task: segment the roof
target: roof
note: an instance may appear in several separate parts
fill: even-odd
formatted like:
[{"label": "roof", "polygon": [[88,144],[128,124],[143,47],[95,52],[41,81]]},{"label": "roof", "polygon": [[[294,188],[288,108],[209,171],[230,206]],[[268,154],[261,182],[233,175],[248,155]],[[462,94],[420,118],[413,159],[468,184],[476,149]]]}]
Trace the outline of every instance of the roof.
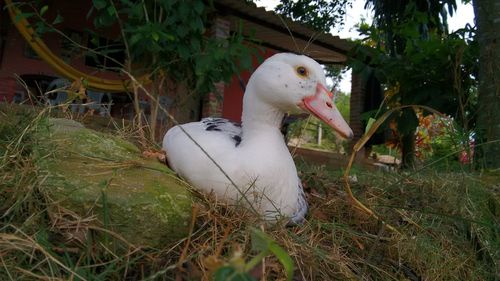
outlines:
[{"label": "roof", "polygon": [[301,53],[309,56],[323,64],[344,64],[347,59],[347,55],[353,44],[346,40],[330,34],[316,31],[304,25],[279,15],[271,11],[266,11],[263,7],[258,7],[254,4],[248,4],[243,0],[214,0],[214,5],[218,12],[230,21],[231,27],[231,31],[238,31],[241,22],[242,24],[243,34],[261,41],[263,46],[272,48],[279,51]]}]

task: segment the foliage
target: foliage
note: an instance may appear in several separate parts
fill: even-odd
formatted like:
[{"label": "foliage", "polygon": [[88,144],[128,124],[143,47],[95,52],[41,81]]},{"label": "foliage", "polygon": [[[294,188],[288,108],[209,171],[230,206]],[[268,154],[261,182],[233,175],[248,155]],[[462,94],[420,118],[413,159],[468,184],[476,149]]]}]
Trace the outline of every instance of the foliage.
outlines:
[{"label": "foliage", "polygon": [[343,92],[339,91],[335,93],[334,94],[334,101],[337,108],[345,120],[349,120],[350,112],[350,96]]},{"label": "foliage", "polygon": [[[287,0],[282,0],[275,8],[276,12],[296,21],[307,25],[316,30],[328,33],[335,27],[339,27],[343,26],[347,7],[352,5],[352,0],[316,0],[312,1],[302,0],[297,1]],[[335,85],[340,83],[342,67],[338,65],[325,65],[326,76],[332,79]]]},{"label": "foliage", "polygon": [[351,0],[300,0],[296,1],[288,0],[281,0],[279,5],[275,9],[278,13],[282,14],[294,20],[308,25],[317,30],[328,32],[334,27],[341,26],[344,24],[344,18],[347,6],[351,4]]},{"label": "foliage", "polygon": [[[475,90],[477,86],[475,79],[477,75],[477,47],[475,42],[471,39],[474,32],[470,27],[451,34],[446,34],[445,23],[445,16],[438,13],[446,4],[451,10],[454,6],[454,1],[447,1],[439,4],[433,3],[424,12],[417,1],[408,1],[405,6],[399,6],[396,2],[372,1],[375,6],[376,20],[374,25],[360,24],[360,32],[367,36],[354,50],[350,64],[355,72],[360,72],[368,68],[372,69],[377,77],[385,86],[386,92],[384,109],[392,108],[401,105],[408,105],[415,104],[428,106],[438,110],[456,119],[466,131],[472,129],[475,119],[477,94]],[[402,111],[396,118],[397,124],[397,130],[403,141],[403,153],[407,147],[406,153],[413,149],[414,139],[413,135],[418,124],[417,115],[410,109]],[[403,161],[407,160],[411,163],[411,155],[403,155]],[[424,112],[424,116],[430,113]]]},{"label": "foliage", "polygon": [[96,27],[106,27],[119,23],[122,34],[116,40],[122,40],[127,50],[130,61],[135,66],[144,67],[153,74],[166,73],[169,77],[179,81],[183,81],[190,85],[195,85],[195,89],[199,92],[204,93],[214,90],[214,83],[221,81],[228,82],[232,74],[251,66],[250,49],[243,44],[243,36],[238,33],[227,38],[216,38],[206,36],[210,13],[214,10],[202,0],[179,1],[169,0],[163,0],[151,2],[120,0],[115,1],[101,0],[93,0],[93,10],[88,13],[96,15],[93,20]]},{"label": "foliage", "polygon": [[276,257],[283,266],[286,272],[287,280],[292,280],[293,276],[294,268],[293,260],[291,258],[271,237],[261,230],[255,228],[251,228],[252,236],[252,247],[254,251],[258,251],[260,253],[245,264],[245,262],[240,251],[231,259],[229,264],[219,267],[214,274],[214,280],[219,281],[223,281],[228,280],[235,281],[256,280],[250,275],[249,271],[251,270],[267,256],[271,254],[275,255]]},{"label": "foliage", "polygon": [[459,171],[465,168],[470,168],[469,164],[471,164],[474,157],[474,143],[473,136],[468,132],[464,132],[463,128],[455,121],[451,118],[443,117],[433,114],[428,115],[424,117],[421,112],[418,112],[419,124],[416,133],[416,156],[421,160],[428,162],[435,162],[435,166],[441,167],[445,167],[449,170]]},{"label": "foliage", "polygon": [[[371,64],[376,66],[376,76],[387,85],[391,90],[386,97],[386,102],[389,106],[417,104],[426,105],[439,110],[446,114],[456,117],[462,125],[469,127],[473,121],[474,107],[476,98],[474,90],[476,85],[474,80],[477,69],[475,47],[474,42],[468,42],[458,36],[451,36],[445,39],[434,37],[428,40],[416,40],[407,44],[405,56],[390,57],[386,56],[383,49],[376,49],[360,47],[357,51],[365,59],[371,58]],[[406,118],[398,129],[402,132],[409,132],[410,128],[406,129],[405,125],[412,122],[408,118],[416,120],[416,115],[400,116]],[[353,59],[352,64],[357,72],[367,66],[363,62]]]},{"label": "foliage", "polygon": [[387,47],[387,52],[393,56],[404,54],[405,42],[407,38],[405,33],[399,30],[403,27],[406,31],[424,39],[430,36],[432,33],[440,35],[447,33],[447,11],[452,16],[457,7],[456,0],[432,1],[411,0],[399,1],[395,2],[390,0],[366,0],[365,9],[373,8],[374,14],[374,25],[383,32],[384,37],[379,38],[378,43],[382,43]]},{"label": "foliage", "polygon": [[323,65],[326,77],[332,80],[334,89],[331,91],[336,91],[336,89],[339,85],[341,81],[343,72],[345,71],[344,66],[340,65]]}]

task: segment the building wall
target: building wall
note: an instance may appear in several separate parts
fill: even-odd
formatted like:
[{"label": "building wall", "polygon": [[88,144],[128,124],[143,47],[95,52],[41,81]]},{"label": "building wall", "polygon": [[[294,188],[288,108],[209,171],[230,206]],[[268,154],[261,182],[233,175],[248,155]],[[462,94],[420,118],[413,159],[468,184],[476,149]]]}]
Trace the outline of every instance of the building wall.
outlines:
[{"label": "building wall", "polygon": [[[248,82],[249,79],[254,70],[263,62],[256,57],[254,57],[252,67],[249,71],[244,71],[238,75],[233,76],[230,83],[224,87],[224,96],[222,112],[223,117],[236,122],[241,122],[242,106],[244,92],[244,88]],[[277,51],[267,48],[263,48],[263,51],[259,52],[259,57],[264,60],[269,57],[277,53]]]},{"label": "building wall", "polygon": [[[244,71],[238,75],[234,75],[228,85],[220,82],[215,85],[216,91],[207,95],[204,99],[204,102],[202,112],[202,117],[223,117],[233,121],[240,122],[241,120],[243,96],[245,87],[254,69],[258,67],[262,61],[259,60],[256,55],[253,59],[252,67],[249,71]],[[208,35],[218,38],[227,38],[230,34],[230,21],[227,17],[221,16],[217,16],[214,20],[213,26]],[[260,59],[265,59],[271,56],[277,52],[268,48],[262,48],[258,55]]]}]

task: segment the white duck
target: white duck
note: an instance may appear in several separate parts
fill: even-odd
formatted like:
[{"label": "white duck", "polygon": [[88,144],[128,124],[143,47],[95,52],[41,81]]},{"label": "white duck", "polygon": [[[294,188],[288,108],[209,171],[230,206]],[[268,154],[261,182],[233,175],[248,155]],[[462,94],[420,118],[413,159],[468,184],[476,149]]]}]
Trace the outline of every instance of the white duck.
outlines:
[{"label": "white duck", "polygon": [[[294,223],[302,222],[307,211],[307,205],[295,165],[280,131],[281,122],[286,112],[310,112],[332,127],[343,137],[351,138],[353,133],[333,103],[333,95],[325,87],[326,82],[324,72],[321,66],[309,57],[287,53],[281,53],[270,57],[257,68],[249,80],[244,96],[243,104],[242,125],[220,118],[206,118],[201,121],[175,126],[166,133],[163,142],[163,149],[167,152],[168,162],[171,168],[196,188],[221,198],[232,204],[243,202],[261,214],[266,220],[273,221],[286,216]],[[200,146],[210,155],[211,159],[203,152]]]}]

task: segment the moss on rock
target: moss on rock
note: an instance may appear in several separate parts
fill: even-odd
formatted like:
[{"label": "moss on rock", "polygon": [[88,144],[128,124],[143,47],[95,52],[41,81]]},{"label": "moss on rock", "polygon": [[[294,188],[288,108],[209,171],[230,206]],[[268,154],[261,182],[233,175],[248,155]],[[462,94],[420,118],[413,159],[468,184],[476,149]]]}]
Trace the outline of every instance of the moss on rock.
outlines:
[{"label": "moss on rock", "polygon": [[40,158],[39,165],[43,177],[42,188],[57,204],[82,216],[96,215],[105,226],[120,235],[133,244],[152,247],[157,247],[177,240],[187,235],[191,213],[192,198],[186,186],[164,165],[153,159],[142,158],[138,148],[129,142],[111,135],[97,132],[86,128],[78,122],[65,119],[50,119],[48,129],[40,131],[40,155],[48,155]]}]

